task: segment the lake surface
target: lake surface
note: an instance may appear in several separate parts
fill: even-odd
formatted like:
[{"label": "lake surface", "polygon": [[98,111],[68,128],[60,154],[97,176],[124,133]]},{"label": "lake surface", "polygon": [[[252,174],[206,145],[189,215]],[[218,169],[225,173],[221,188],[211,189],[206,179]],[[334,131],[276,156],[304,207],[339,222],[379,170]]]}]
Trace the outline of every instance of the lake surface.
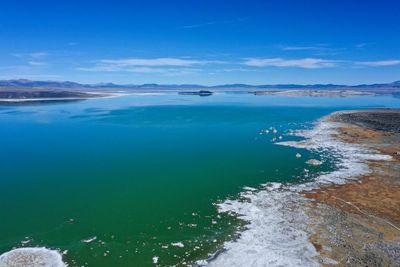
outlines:
[{"label": "lake surface", "polygon": [[[237,196],[245,187],[254,187],[267,182],[301,183],[323,172],[332,170],[334,164],[328,160],[321,166],[311,169],[308,176],[304,176],[305,160],[321,157],[305,150],[276,145],[272,138],[283,141],[296,140],[291,131],[309,128],[320,118],[336,110],[381,107],[400,107],[400,100],[389,96],[368,96],[345,98],[329,98],[266,96],[221,93],[209,97],[187,96],[172,94],[139,94],[112,98],[60,103],[7,105],[0,105],[0,205],[2,212],[0,223],[0,254],[16,247],[30,247],[43,246],[64,252],[63,260],[71,266],[154,266],[154,261],[161,266],[184,265],[207,258],[221,247],[224,241],[232,240],[244,224],[236,217],[218,213],[215,204]],[[278,134],[260,134],[260,130],[276,128]],[[296,153],[302,153],[301,159],[295,157]]]}]

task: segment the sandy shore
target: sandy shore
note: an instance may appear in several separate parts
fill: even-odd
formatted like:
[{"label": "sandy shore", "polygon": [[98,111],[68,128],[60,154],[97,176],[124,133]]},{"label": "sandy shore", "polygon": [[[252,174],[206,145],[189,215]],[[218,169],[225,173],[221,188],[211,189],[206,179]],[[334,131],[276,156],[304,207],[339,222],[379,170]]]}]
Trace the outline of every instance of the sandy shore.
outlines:
[{"label": "sandy shore", "polygon": [[400,110],[391,110],[371,110],[338,112],[331,115],[328,120],[335,123],[341,123],[336,137],[349,144],[360,144],[364,147],[392,157],[389,161],[369,160],[370,173],[343,184],[337,185],[327,185],[303,193],[306,198],[312,200],[308,211],[311,221],[312,234],[310,240],[321,255],[333,260],[330,262],[320,262],[326,266],[400,266],[400,124]]}]

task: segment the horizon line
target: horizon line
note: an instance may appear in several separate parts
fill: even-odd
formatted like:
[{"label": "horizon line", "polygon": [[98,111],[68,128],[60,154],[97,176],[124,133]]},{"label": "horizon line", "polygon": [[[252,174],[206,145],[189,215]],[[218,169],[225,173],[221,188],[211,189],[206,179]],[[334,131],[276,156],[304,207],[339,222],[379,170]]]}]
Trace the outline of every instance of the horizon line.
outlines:
[{"label": "horizon line", "polygon": [[0,79],[0,82],[22,81],[35,82],[44,82],[67,83],[74,83],[85,86],[105,85],[110,84],[118,86],[139,86],[148,85],[171,86],[182,86],[186,85],[191,86],[214,87],[234,85],[253,86],[268,86],[291,85],[306,86],[321,85],[344,86],[355,86],[366,85],[387,84],[400,83],[400,79],[388,82],[374,83],[366,83],[346,84],[324,83],[310,83],[306,84],[294,83],[275,83],[267,84],[269,83],[261,84],[257,84],[239,83],[241,82],[236,83],[216,84],[212,85],[208,85],[193,83],[180,83],[182,84],[174,83],[169,84],[159,83],[153,83],[153,82],[137,84],[133,83],[119,84],[121,83],[108,82],[86,83],[77,81],[69,80],[35,80],[24,78],[18,78],[14,79]]}]

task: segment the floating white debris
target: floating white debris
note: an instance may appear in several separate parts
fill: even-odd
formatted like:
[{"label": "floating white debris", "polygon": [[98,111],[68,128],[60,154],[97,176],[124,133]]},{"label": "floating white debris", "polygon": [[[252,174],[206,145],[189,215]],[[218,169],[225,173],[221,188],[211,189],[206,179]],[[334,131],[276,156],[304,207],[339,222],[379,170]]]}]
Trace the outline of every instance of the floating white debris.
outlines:
[{"label": "floating white debris", "polygon": [[158,263],[159,257],[158,256],[154,256],[152,259],[153,263],[156,264]]},{"label": "floating white debris", "polygon": [[301,158],[303,156],[299,153],[297,153],[296,156],[296,158]]},{"label": "floating white debris", "polygon": [[272,134],[274,134],[278,133],[277,132],[276,128],[275,130],[274,128],[272,132],[274,133]]},{"label": "floating white debris", "polygon": [[322,164],[322,162],[318,160],[314,159],[309,159],[311,160],[306,161],[306,163],[313,166],[317,166]]},{"label": "floating white debris", "polygon": [[97,238],[98,237],[94,236],[86,239],[81,240],[82,243],[90,243],[96,240]]},{"label": "floating white debris", "polygon": [[31,239],[27,239],[20,242],[22,243],[20,244],[25,245],[31,242]]},{"label": "floating white debris", "polygon": [[179,247],[183,248],[184,246],[185,245],[181,242],[174,242],[176,243],[171,243],[172,246]]},{"label": "floating white debris", "polygon": [[277,137],[280,139],[278,140],[282,140],[283,137],[281,136]]}]

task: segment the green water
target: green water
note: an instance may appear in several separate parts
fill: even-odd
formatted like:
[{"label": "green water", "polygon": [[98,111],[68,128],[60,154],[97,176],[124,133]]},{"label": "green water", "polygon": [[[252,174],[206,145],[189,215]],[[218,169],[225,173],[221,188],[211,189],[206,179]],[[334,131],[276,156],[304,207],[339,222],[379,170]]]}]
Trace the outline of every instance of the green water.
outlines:
[{"label": "green water", "polygon": [[[0,106],[0,206],[2,210],[0,220],[0,254],[15,247],[28,246],[44,246],[67,252],[63,259],[71,266],[153,266],[152,257],[158,256],[160,265],[181,265],[205,258],[220,247],[224,241],[232,239],[241,224],[236,218],[218,214],[214,204],[229,198],[235,198],[245,185],[255,187],[262,183],[273,181],[298,183],[303,181],[302,171],[308,158],[319,156],[306,151],[276,145],[271,141],[272,135],[259,135],[260,130],[275,127],[285,140],[295,140],[287,131],[312,127],[311,123],[335,110],[370,107],[400,107],[400,100],[389,97],[317,98],[299,98],[226,94],[215,95],[210,97],[168,95],[129,96],[80,102]],[[329,162],[313,170],[311,176],[331,168]],[[89,244],[81,241],[91,237],[98,238]],[[294,154],[301,152],[304,156],[297,160]],[[184,247],[170,245],[180,241]]]}]

